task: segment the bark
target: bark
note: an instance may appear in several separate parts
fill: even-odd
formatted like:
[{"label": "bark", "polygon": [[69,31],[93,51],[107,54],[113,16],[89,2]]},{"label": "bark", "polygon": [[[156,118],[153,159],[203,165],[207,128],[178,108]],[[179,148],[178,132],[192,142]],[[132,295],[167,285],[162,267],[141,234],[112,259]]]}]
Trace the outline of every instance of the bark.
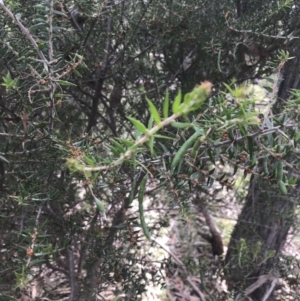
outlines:
[{"label": "bark", "polygon": [[[293,224],[294,220],[296,206],[299,202],[299,197],[300,179],[294,189],[290,190],[287,195],[283,195],[279,190],[276,184],[272,184],[269,180],[265,180],[257,176],[252,177],[245,203],[234,230],[232,234],[225,261],[225,275],[229,288],[235,291],[236,295],[240,292],[245,292],[250,286],[254,287],[260,284],[249,295],[254,301],[263,300],[270,300],[268,296],[275,289],[274,278],[280,277],[280,270],[277,263],[281,252],[286,240],[289,230]],[[290,89],[300,88],[300,76],[299,72],[300,62],[300,46],[299,43],[290,48],[290,56],[296,57],[284,66],[283,80],[278,91],[278,102],[276,110],[282,110],[289,96]],[[300,177],[300,175],[293,173],[293,177]],[[294,160],[291,156],[288,161]],[[261,278],[266,280],[260,282]],[[293,171],[285,169],[291,173]]]},{"label": "bark", "polygon": [[[282,195],[276,185],[272,185],[268,180],[263,180],[257,177],[253,177],[249,189],[245,204],[232,234],[231,239],[225,261],[225,269],[228,286],[237,292],[242,291],[257,281],[260,276],[269,275],[271,280],[273,276],[277,277],[279,273],[276,264],[279,255],[285,243],[289,229],[293,225],[295,205],[297,200],[297,188],[292,191],[287,195]],[[262,300],[264,296],[269,289],[271,282],[267,281],[250,295],[253,300]]]}]

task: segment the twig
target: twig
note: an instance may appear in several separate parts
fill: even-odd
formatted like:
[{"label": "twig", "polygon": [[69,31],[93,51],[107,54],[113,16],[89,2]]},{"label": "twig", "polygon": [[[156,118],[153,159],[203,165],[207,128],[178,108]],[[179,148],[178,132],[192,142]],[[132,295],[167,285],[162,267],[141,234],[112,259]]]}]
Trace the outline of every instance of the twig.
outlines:
[{"label": "twig", "polygon": [[273,276],[267,275],[261,275],[257,280],[256,282],[255,282],[245,289],[244,294],[246,296],[250,295],[251,293],[260,287],[265,283],[271,279],[272,279]]},{"label": "twig", "polygon": [[206,301],[205,297],[204,295],[190,278],[190,276],[188,276],[188,272],[184,264],[178,257],[162,244],[155,239],[152,238],[152,241],[156,243],[158,245],[170,255],[177,263],[183,270],[185,274],[186,278],[186,280],[192,287],[197,293],[201,300],[202,301]]},{"label": "twig", "polygon": [[50,8],[48,19],[49,29],[49,37],[48,41],[49,51],[49,58],[50,62],[53,61],[53,15],[54,11],[53,6],[54,5],[53,0],[49,0],[49,4]]},{"label": "twig", "polygon": [[187,281],[197,293],[201,300],[202,301],[206,301],[204,294],[203,294],[195,284],[190,278],[191,277],[187,277],[186,281],[187,279]]},{"label": "twig", "polygon": [[185,274],[188,274],[188,272],[183,262],[173,253],[166,247],[155,239],[152,238],[152,241],[156,243],[158,245],[170,255],[172,256],[177,263],[177,264],[183,268]]},{"label": "twig", "polygon": [[277,284],[278,278],[277,278],[273,279],[273,280],[269,289],[265,294],[262,300],[263,301],[267,301],[270,295],[273,291],[276,284]]},{"label": "twig", "polygon": [[[270,295],[273,291],[276,284],[279,278],[273,275],[261,275],[257,280],[257,281],[252,284],[245,289],[243,296],[248,296],[257,289],[263,285],[268,281],[272,281],[270,288],[267,290],[262,299],[262,301],[267,301]],[[237,298],[234,300],[238,301],[242,295],[243,294],[238,294]]]},{"label": "twig", "polygon": [[257,145],[261,148],[262,148],[273,157],[276,158],[276,159],[281,161],[288,167],[292,170],[297,170],[297,168],[294,168],[296,167],[290,164],[285,160],[284,160],[277,155],[281,155],[273,152],[266,147],[260,142],[256,139],[254,140]]},{"label": "twig", "polygon": [[74,256],[73,251],[71,247],[68,247],[67,250],[68,259],[69,267],[69,281],[71,290],[69,300],[72,301],[76,300],[76,282],[75,271],[74,260]]},{"label": "twig", "polygon": [[42,207],[43,206],[40,206],[38,211],[35,223],[34,231],[31,237],[32,242],[30,247],[28,248],[27,249],[27,257],[28,257],[26,266],[28,267],[31,261],[32,257],[33,254],[34,256],[34,251],[33,251],[35,246],[37,235],[38,237],[38,232],[39,218],[41,213]]}]

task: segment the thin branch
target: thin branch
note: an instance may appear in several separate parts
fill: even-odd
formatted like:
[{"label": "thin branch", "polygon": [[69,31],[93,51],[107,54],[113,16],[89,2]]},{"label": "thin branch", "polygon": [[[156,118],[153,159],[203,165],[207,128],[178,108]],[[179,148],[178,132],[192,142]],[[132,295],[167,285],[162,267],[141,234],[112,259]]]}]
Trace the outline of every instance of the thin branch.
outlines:
[{"label": "thin branch", "polygon": [[[248,137],[253,138],[264,135],[264,134],[271,133],[277,131],[282,128],[292,128],[296,126],[298,126],[298,124],[288,124],[286,125],[273,127],[271,128],[260,129],[256,132],[248,136],[242,136],[238,137],[233,140],[229,139],[230,140],[225,140],[221,142],[218,142],[210,144],[203,144],[199,147],[198,151],[207,149],[208,148],[212,149],[228,145],[233,143],[234,142],[240,142],[244,140],[250,138]],[[169,152],[170,153],[166,153],[161,156],[155,158],[147,159],[141,162],[142,164],[152,162],[157,160],[161,160],[162,156],[163,158],[170,157],[174,157],[176,154],[176,152],[173,153]],[[191,148],[187,150],[187,153],[189,153],[193,150]]]},{"label": "thin branch", "polygon": [[41,147],[39,148],[28,150],[27,150],[20,152],[13,152],[15,153],[10,152],[4,153],[0,152],[0,155],[6,156],[10,155],[14,156],[18,155],[22,155],[34,153],[40,151],[45,150],[45,148]]},{"label": "thin branch", "polygon": [[48,18],[49,30],[49,37],[48,41],[49,51],[49,60],[52,61],[53,61],[53,16],[54,10],[53,8],[54,2],[53,0],[49,0],[49,5],[50,9]]},{"label": "thin branch", "polygon": [[300,37],[296,36],[295,37],[293,36],[292,35],[293,32],[287,36],[283,36],[271,35],[265,34],[261,32],[255,32],[252,30],[239,30],[233,27],[227,23],[228,28],[233,31],[240,33],[244,33],[251,34],[258,36],[261,36],[267,38],[278,39],[287,40],[300,39]]},{"label": "thin branch", "polygon": [[0,136],[12,137],[17,138],[21,138],[21,139],[25,138],[25,135],[21,135],[6,133],[0,133]]},{"label": "thin branch", "polygon": [[27,250],[27,257],[28,257],[26,266],[28,267],[31,261],[32,257],[34,254],[34,249],[36,241],[36,239],[38,235],[38,230],[39,220],[42,208],[42,206],[40,206],[36,217],[35,226],[33,232],[32,236],[31,234],[31,238],[32,240],[31,245]]},{"label": "thin branch", "polygon": [[187,277],[186,281],[187,279],[187,281],[192,287],[196,292],[200,298],[201,301],[206,301],[204,294],[203,294],[197,286],[190,278],[191,277]]},{"label": "thin branch", "polygon": [[294,166],[288,163],[287,161],[280,158],[279,158],[277,153],[275,153],[266,147],[260,142],[256,139],[254,140],[257,145],[261,148],[263,149],[273,157],[281,161],[292,170],[296,170],[298,169]]},{"label": "thin branch", "polygon": [[30,33],[29,31],[15,16],[4,4],[3,1],[0,1],[0,6],[5,12],[13,21],[13,22],[17,24],[23,33],[31,43],[37,52],[41,60],[47,65],[49,65],[49,64],[43,53],[42,53],[33,37]]},{"label": "thin branch", "polygon": [[201,301],[205,301],[206,300],[204,295],[195,284],[188,275],[188,272],[183,262],[173,253],[166,247],[155,239],[152,239],[152,241],[156,243],[158,245],[170,255],[183,270],[186,277],[186,280],[192,287],[197,293],[201,300]]},{"label": "thin branch", "polygon": [[[109,65],[110,52],[111,44],[111,34],[113,27],[113,20],[111,16],[109,16],[107,20],[107,36],[105,46],[105,54],[103,59],[103,63],[97,77],[97,82],[95,88],[95,94],[93,98],[91,116],[90,116],[87,128],[87,132],[89,133],[93,126],[96,125],[97,121],[98,106],[104,80],[105,75]],[[116,133],[115,129],[112,129],[115,135],[116,135]]]},{"label": "thin branch", "polygon": [[[278,280],[278,277],[273,275],[262,275],[257,279],[258,280],[246,288],[244,292],[244,296],[248,296],[257,289],[269,281],[272,281],[270,288],[267,290],[262,300],[262,301],[266,301],[269,297],[270,295],[273,291],[276,284]],[[236,299],[239,300],[241,294],[239,294]]]},{"label": "thin branch", "polygon": [[173,253],[165,246],[159,242],[155,239],[152,238],[151,240],[154,242],[170,255],[183,270],[185,274],[188,274],[188,272],[183,262]]},{"label": "thin branch", "polygon": [[[240,142],[246,140],[244,139],[253,138],[269,133],[274,132],[281,128],[292,128],[298,125],[295,124],[290,124],[286,125],[282,125],[270,128],[260,129],[256,132],[251,135],[247,136],[241,136],[233,140],[227,140],[219,142],[212,144],[204,144],[199,147],[198,151],[207,149],[211,149],[221,147],[230,144],[234,142]],[[84,167],[84,171],[90,171],[109,170],[114,168],[122,163],[126,158],[130,158],[132,151],[128,151],[124,154],[116,161],[111,165],[102,166],[94,167]],[[161,156],[154,158],[147,159],[140,162],[143,164],[148,163],[159,160],[159,162],[162,158],[169,157],[174,157],[177,153],[166,153]],[[135,143],[138,145],[143,145],[152,134],[157,132],[157,125],[149,131],[147,136],[143,136]],[[174,116],[172,116],[162,121],[161,125],[165,126],[174,121]],[[188,153],[192,151],[192,147],[186,151]],[[179,116],[175,116],[176,118]]]},{"label": "thin branch", "polygon": [[74,256],[73,251],[71,247],[69,247],[67,248],[67,252],[69,271],[69,281],[71,290],[69,300],[72,301],[76,300],[76,278],[75,273]]},{"label": "thin branch", "polygon": [[278,278],[277,278],[273,279],[273,280],[269,289],[265,294],[262,300],[263,301],[267,301],[269,298],[272,292],[273,292],[276,285],[278,281]]}]

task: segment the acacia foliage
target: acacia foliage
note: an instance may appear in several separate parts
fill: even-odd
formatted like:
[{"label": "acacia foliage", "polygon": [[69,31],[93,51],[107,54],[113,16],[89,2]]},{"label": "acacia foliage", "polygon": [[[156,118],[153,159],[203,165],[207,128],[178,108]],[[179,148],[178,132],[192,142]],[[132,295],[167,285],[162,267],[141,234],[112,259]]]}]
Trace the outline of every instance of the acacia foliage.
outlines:
[{"label": "acacia foliage", "polygon": [[[298,6],[286,1],[279,5],[275,0],[264,3],[253,1],[238,20],[232,1],[124,1],[51,1],[5,2],[5,4],[28,30],[37,47],[18,29],[17,22],[4,13],[0,16],[2,45],[0,49],[2,70],[0,155],[2,172],[1,179],[2,245],[4,255],[2,281],[19,288],[25,287],[30,273],[36,274],[43,263],[50,269],[57,270],[68,278],[74,297],[85,291],[92,296],[96,288],[96,279],[113,271],[121,276],[126,292],[138,298],[144,289],[137,272],[131,267],[128,249],[132,248],[136,235],[132,229],[137,220],[125,218],[132,200],[137,196],[144,174],[148,173],[161,184],[168,188],[175,205],[190,206],[191,189],[207,189],[216,181],[231,188],[233,182],[224,175],[216,175],[213,168],[205,170],[206,166],[219,160],[233,165],[235,171],[242,167],[246,174],[252,173],[258,159],[267,160],[264,176],[270,177],[284,194],[295,180],[284,173],[284,167],[298,163],[296,157],[292,163],[286,159],[294,151],[298,136],[297,94],[283,113],[270,117],[259,118],[255,108],[255,100],[246,89],[230,82],[234,78],[240,81],[272,72],[276,74],[276,80],[272,82],[270,97],[274,100],[282,68],[288,56],[284,52],[275,61],[276,50],[285,48],[296,33],[297,24],[296,13]],[[170,118],[174,98],[181,102],[181,95],[188,100],[195,85],[209,79],[215,87],[211,98],[191,112],[186,112],[169,127],[163,127],[159,137],[150,132],[160,120]],[[245,47],[243,41],[247,35],[268,50],[268,57],[260,56],[259,64],[249,65],[244,63]],[[129,242],[125,249],[114,247],[115,238]],[[81,188],[87,191],[84,199],[77,197]],[[131,154],[121,162],[120,157],[129,150]],[[113,260],[122,255],[127,259],[121,262]],[[164,97],[169,105],[169,110],[162,105]],[[228,102],[223,90],[235,101]],[[135,145],[144,136],[146,143]],[[110,221],[107,225],[104,221],[106,215]],[[273,65],[267,64],[267,60],[273,60]],[[72,14],[75,5],[78,13]],[[67,158],[71,170],[66,167]]]}]

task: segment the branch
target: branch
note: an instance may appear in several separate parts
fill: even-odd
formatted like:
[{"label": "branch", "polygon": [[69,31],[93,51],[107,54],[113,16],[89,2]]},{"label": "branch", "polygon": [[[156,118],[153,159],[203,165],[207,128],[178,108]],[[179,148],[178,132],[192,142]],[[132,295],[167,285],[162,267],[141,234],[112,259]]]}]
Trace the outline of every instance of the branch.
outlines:
[{"label": "branch", "polygon": [[259,32],[255,32],[251,30],[239,30],[234,28],[227,23],[228,28],[233,31],[235,32],[242,33],[250,34],[258,36],[261,36],[267,38],[276,39],[287,40],[300,39],[300,37],[296,36],[292,36],[292,35],[294,31],[290,34],[288,36],[284,36],[270,35]]},{"label": "branch", "polygon": [[23,33],[31,43],[37,52],[41,60],[47,65],[49,65],[49,63],[42,52],[40,50],[36,42],[33,37],[30,33],[29,31],[15,16],[4,4],[3,0],[0,0],[0,6],[5,12],[13,21],[13,22],[17,24]]},{"label": "branch", "polygon": [[[97,81],[95,89],[95,94],[93,98],[91,115],[88,124],[87,129],[88,134],[92,128],[96,123],[97,119],[98,107],[100,97],[105,75],[109,64],[109,55],[111,44],[111,35],[113,24],[113,22],[112,17],[108,17],[107,22],[107,37],[105,47],[105,54],[103,59],[103,63],[99,72]],[[114,134],[116,135],[115,131],[114,129]]]},{"label": "branch", "polygon": [[[219,147],[225,146],[233,143],[234,142],[240,142],[244,140],[250,138],[248,137],[253,138],[269,133],[277,131],[282,128],[292,128],[299,125],[295,124],[288,124],[288,125],[272,127],[272,128],[259,129],[259,130],[251,135],[247,136],[242,136],[237,138],[233,140],[227,140],[210,144],[202,144],[198,149],[198,151],[203,150],[207,148],[212,149]],[[163,158],[175,157],[176,153],[176,152],[173,153],[169,152],[158,157],[146,159],[140,163],[144,164],[152,162],[159,161]],[[192,150],[192,148],[189,148],[186,153],[190,153]],[[207,155],[206,159],[209,158]]]},{"label": "branch", "polygon": [[[277,277],[273,275],[261,275],[257,280],[256,282],[255,282],[245,289],[244,294],[245,296],[249,296],[249,295],[268,281],[272,281],[272,286],[271,284],[272,291],[274,288],[274,283],[276,284],[278,277]],[[266,292],[265,296],[263,300],[268,300],[266,299],[268,298],[270,294],[270,290]]]}]

